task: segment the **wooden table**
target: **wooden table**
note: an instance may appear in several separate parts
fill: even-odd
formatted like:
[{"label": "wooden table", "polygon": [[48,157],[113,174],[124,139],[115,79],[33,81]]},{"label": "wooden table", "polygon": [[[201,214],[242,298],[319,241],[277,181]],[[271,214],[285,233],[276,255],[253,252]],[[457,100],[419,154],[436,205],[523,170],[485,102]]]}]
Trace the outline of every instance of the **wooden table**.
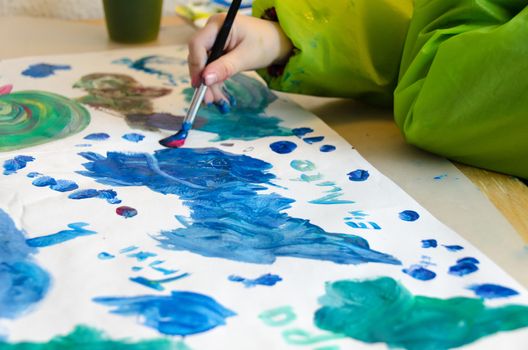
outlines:
[{"label": "wooden table", "polygon": [[[440,220],[456,231],[490,257],[522,284],[528,288],[528,275],[524,270],[528,264],[528,251],[525,247],[528,241],[528,212],[528,188],[515,178],[458,164],[454,165],[448,161],[415,148],[406,144],[394,123],[391,111],[367,106],[351,100],[320,98],[293,95],[287,96],[320,117],[353,145],[367,160],[408,193]],[[69,21],[20,17],[0,17],[0,59],[34,55],[110,50],[135,46],[114,43],[108,40],[103,20],[73,22]],[[186,42],[195,29],[178,17],[168,17],[163,19],[159,40],[140,47],[181,44]],[[440,175],[448,175],[439,180],[433,179]]]}]

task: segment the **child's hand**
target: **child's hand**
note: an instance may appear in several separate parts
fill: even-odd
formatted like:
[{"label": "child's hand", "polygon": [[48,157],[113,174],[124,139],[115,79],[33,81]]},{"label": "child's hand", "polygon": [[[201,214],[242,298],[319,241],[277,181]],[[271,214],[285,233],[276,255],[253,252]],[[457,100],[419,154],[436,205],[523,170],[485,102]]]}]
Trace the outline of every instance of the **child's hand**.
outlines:
[{"label": "child's hand", "polygon": [[209,88],[204,99],[205,103],[225,101],[229,102],[223,91],[223,81],[240,71],[256,69],[285,61],[289,56],[293,46],[277,23],[246,16],[239,15],[234,22],[226,43],[224,55],[204,68],[208,56],[208,52],[212,47],[218,32],[225,18],[225,14],[220,14],[211,17],[205,27],[194,34],[189,43],[189,52],[188,63],[193,87],[199,86],[202,80]]}]

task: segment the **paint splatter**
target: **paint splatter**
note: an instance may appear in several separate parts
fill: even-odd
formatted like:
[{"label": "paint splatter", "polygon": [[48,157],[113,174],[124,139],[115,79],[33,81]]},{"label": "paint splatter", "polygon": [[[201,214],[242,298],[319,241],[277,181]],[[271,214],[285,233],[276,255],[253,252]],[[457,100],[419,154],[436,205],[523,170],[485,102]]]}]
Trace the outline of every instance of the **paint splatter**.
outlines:
[{"label": "paint splatter", "polygon": [[66,65],[56,65],[44,63],[35,64],[31,65],[26,69],[22,71],[22,75],[27,76],[34,78],[43,78],[48,77],[55,74],[55,71],[60,70],[70,70],[72,66]]},{"label": "paint splatter", "polygon": [[302,127],[300,128],[296,128],[292,129],[292,131],[293,135],[298,136],[296,137],[303,138],[306,134],[311,133],[314,131],[314,130],[308,127]]},{"label": "paint splatter", "polygon": [[83,190],[79,190],[72,193],[67,197],[71,199],[78,200],[92,198],[98,198],[106,200],[109,204],[117,204],[121,203],[121,200],[117,198],[117,193],[112,190],[104,190],[87,189]]},{"label": "paint splatter", "polygon": [[111,136],[106,133],[93,133],[84,137],[84,139],[89,140],[97,141],[101,141],[108,140],[110,137]]},{"label": "paint splatter", "polygon": [[412,277],[415,279],[423,281],[428,281],[433,279],[436,277],[436,273],[426,268],[419,265],[413,265],[408,268],[402,270],[403,272]]},{"label": "paint splatter", "polygon": [[270,144],[270,148],[276,153],[281,154],[288,154],[294,151],[297,147],[298,146],[294,143],[289,141],[278,141]]},{"label": "paint splatter", "polygon": [[309,144],[312,144],[320,142],[324,140],[324,136],[318,136],[314,137],[309,137],[303,138],[303,142],[304,141]]},{"label": "paint splatter", "polygon": [[84,107],[75,101],[56,94],[40,91],[20,91],[0,96],[0,151],[9,151],[33,146],[69,136],[79,132],[87,126],[90,120],[90,115]]},{"label": "paint splatter", "polygon": [[131,207],[127,206],[121,206],[117,208],[116,207],[116,211],[117,215],[122,216],[126,218],[130,218],[135,216],[138,214],[137,210]]},{"label": "paint splatter", "polygon": [[437,241],[434,239],[426,239],[421,241],[422,245],[422,248],[436,248],[438,245]]},{"label": "paint splatter", "polygon": [[3,166],[4,170],[3,174],[5,175],[9,175],[14,174],[19,170],[24,168],[28,165],[26,164],[35,160],[35,158],[31,156],[19,155],[11,159],[7,159],[4,163]]},{"label": "paint splatter", "polygon": [[82,236],[92,235],[98,233],[84,228],[90,224],[82,222],[68,224],[69,230],[62,230],[58,232],[49,235],[32,238],[26,240],[27,245],[31,247],[46,247],[62,243]]},{"label": "paint splatter", "polygon": [[39,343],[31,342],[9,343],[3,343],[0,339],[0,348],[3,350],[63,350],[86,349],[109,350],[179,350],[178,344],[184,344],[164,338],[135,341],[128,339],[124,339],[118,340],[109,338],[102,332],[87,326],[76,326],[71,333],[55,337],[46,342]]},{"label": "paint splatter", "polygon": [[144,325],[154,329],[163,334],[185,336],[201,333],[226,324],[226,318],[237,315],[234,312],[226,308],[210,297],[205,295],[192,292],[178,291],[173,291],[170,295],[166,296],[152,295],[148,295],[133,297],[103,297],[95,298],[94,301],[101,304],[112,307],[111,313],[124,316],[131,316],[137,319]]},{"label": "paint splatter", "polygon": [[122,138],[126,140],[131,142],[138,143],[144,139],[145,137],[144,135],[137,133],[127,133],[122,136]]},{"label": "paint splatter", "polygon": [[27,244],[23,232],[17,229],[12,219],[7,213],[0,209],[0,318],[15,318],[24,314],[31,310],[32,307],[43,299],[49,288],[50,282],[50,278],[47,272],[40,267],[34,262],[32,257],[37,251]]},{"label": "paint splatter", "polygon": [[411,222],[413,222],[419,219],[420,215],[416,212],[411,210],[405,210],[399,213],[399,218],[404,221]]},{"label": "paint splatter", "polygon": [[12,89],[13,89],[13,85],[9,84],[1,86],[0,87],[0,95],[3,95],[11,93]]},{"label": "paint splatter", "polygon": [[177,195],[190,210],[190,218],[176,216],[184,227],[161,232],[157,238],[163,248],[173,250],[186,250],[205,256],[261,264],[271,264],[280,256],[331,261],[342,264],[354,264],[373,262],[400,264],[394,257],[371,249],[365,239],[354,235],[339,233],[330,233],[304,219],[290,217],[284,211],[295,201],[273,193],[260,193],[273,185],[271,181],[276,177],[268,172],[272,166],[266,162],[244,155],[231,154],[214,148],[195,149],[182,148],[158,150],[154,154],[140,153],[135,154],[111,152],[106,156],[89,154],[84,157],[91,161],[82,165],[87,169],[78,173],[95,179],[100,183],[115,186],[145,186],[159,193]]},{"label": "paint splatter", "polygon": [[332,152],[336,150],[336,147],[332,145],[323,145],[320,147],[320,151],[324,153],[327,153]]},{"label": "paint splatter", "polygon": [[361,169],[357,169],[347,174],[349,178],[349,180],[355,182],[359,182],[366,181],[369,177],[370,175],[368,171],[366,170]]},{"label": "paint splatter", "polygon": [[457,252],[464,249],[465,248],[459,245],[443,245],[448,251],[453,252]]},{"label": "paint splatter", "polygon": [[268,273],[259,277],[255,279],[250,279],[235,275],[228,276],[229,281],[242,283],[246,288],[250,288],[255,287],[259,285],[266,286],[273,286],[283,280],[280,276]]},{"label": "paint splatter", "polygon": [[508,298],[519,294],[518,292],[510,288],[509,288],[494,284],[479,284],[481,285],[476,284],[467,288],[473,291],[476,295],[482,298],[487,299]]},{"label": "paint splatter", "polygon": [[320,300],[322,307],[315,313],[315,323],[319,328],[336,333],[345,334],[349,337],[368,343],[384,342],[391,348],[403,348],[412,350],[425,349],[446,349],[462,346],[498,332],[514,330],[528,326],[528,307],[519,305],[509,305],[495,308],[487,307],[481,299],[459,297],[448,299],[444,299],[413,295],[402,285],[392,278],[384,277],[373,280],[360,281],[354,280],[344,280],[326,284],[326,294]]},{"label": "paint splatter", "polygon": [[102,252],[98,254],[98,259],[103,260],[110,260],[115,258],[115,256],[107,252]]},{"label": "paint splatter", "polygon": [[163,284],[175,281],[189,276],[191,274],[187,273],[184,273],[179,275],[163,279],[155,280],[150,279],[140,276],[136,277],[132,277],[131,276],[130,281],[140,284],[146,287],[160,291],[164,291],[165,289],[164,285]]}]

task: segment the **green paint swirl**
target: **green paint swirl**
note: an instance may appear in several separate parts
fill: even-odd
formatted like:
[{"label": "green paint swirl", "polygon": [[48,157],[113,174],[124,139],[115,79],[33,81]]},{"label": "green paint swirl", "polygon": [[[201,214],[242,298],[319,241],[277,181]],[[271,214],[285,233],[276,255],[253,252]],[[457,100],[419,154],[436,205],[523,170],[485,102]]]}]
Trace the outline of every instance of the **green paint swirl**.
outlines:
[{"label": "green paint swirl", "polygon": [[129,340],[113,340],[109,339],[100,331],[84,326],[77,326],[71,333],[64,336],[58,336],[53,338],[47,342],[41,343],[24,342],[16,343],[2,343],[0,339],[0,350],[69,350],[86,349],[109,350],[165,350],[190,349],[180,342],[174,342],[168,339],[163,339],[143,340],[134,342]]},{"label": "green paint swirl", "polygon": [[56,94],[42,91],[21,91],[8,94],[0,95],[0,151],[6,151],[19,149],[49,142],[53,140],[63,138],[83,130],[90,123],[90,116],[87,110],[77,102]]},{"label": "green paint swirl", "polygon": [[391,278],[385,277],[379,279],[363,281],[344,280],[326,284],[326,293],[319,301],[324,306],[315,313],[315,324],[322,329],[346,335],[352,338],[369,343],[383,342],[392,347],[421,350],[434,349],[446,349],[461,346],[498,332],[514,330],[528,326],[528,306],[510,305],[494,308],[486,307],[481,299],[460,297],[447,299],[442,299],[413,295],[402,285]]}]

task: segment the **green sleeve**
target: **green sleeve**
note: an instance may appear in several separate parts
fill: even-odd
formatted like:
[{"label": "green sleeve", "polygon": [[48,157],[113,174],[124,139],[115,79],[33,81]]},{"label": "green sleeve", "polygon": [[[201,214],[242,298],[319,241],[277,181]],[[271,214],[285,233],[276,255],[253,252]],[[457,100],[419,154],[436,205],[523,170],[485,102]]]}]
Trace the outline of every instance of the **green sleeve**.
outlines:
[{"label": "green sleeve", "polygon": [[406,40],[399,79],[394,102],[396,121],[408,142],[422,148],[457,161],[506,173],[528,178],[528,0],[416,0],[414,13]]},{"label": "green sleeve", "polygon": [[253,16],[267,18],[272,10],[280,25],[295,47],[293,54],[281,70],[281,74],[270,74],[270,70],[259,71],[270,87],[277,90],[305,94],[326,96],[358,97],[380,104],[392,104],[392,94],[396,84],[404,41],[412,11],[413,0],[256,0],[253,4]]}]

